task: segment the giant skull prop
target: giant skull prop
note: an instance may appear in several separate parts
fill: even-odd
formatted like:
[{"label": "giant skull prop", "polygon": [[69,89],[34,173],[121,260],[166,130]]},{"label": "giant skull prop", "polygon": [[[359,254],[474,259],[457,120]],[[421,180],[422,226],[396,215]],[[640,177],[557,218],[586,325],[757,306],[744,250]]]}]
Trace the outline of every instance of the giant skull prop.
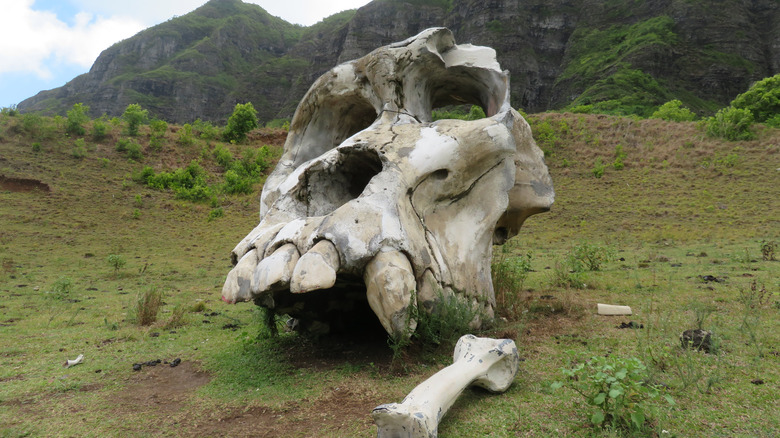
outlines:
[{"label": "giant skull prop", "polygon": [[[509,104],[509,75],[501,70],[492,48],[456,44],[449,29],[433,27],[405,41],[382,47],[359,59],[339,65],[320,77],[306,94],[295,113],[279,164],[268,178],[261,197],[260,224],[232,250],[234,267],[228,275],[221,296],[227,302],[249,301],[297,319],[304,330],[319,332],[360,327],[378,318],[387,333],[396,336],[411,333],[417,325],[407,310],[410,305],[435,313],[440,298],[454,295],[479,309],[483,315],[492,316],[495,300],[490,271],[492,247],[515,235],[527,216],[549,210],[555,196],[550,175],[526,121]],[[489,117],[473,121],[451,120],[431,121],[432,108],[465,103],[480,105]]]}]

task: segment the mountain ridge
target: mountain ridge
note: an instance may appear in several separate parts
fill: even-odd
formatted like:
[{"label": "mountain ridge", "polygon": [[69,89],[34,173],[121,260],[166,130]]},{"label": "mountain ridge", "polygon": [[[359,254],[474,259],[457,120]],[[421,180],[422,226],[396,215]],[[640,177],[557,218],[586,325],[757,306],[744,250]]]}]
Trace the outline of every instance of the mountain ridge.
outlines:
[{"label": "mountain ridge", "polygon": [[445,26],[452,30],[458,43],[471,43],[495,48],[501,65],[512,74],[512,104],[531,112],[590,105],[601,111],[643,114],[674,97],[701,114],[711,113],[748,88],[755,81],[780,72],[780,0],[720,0],[716,4],[695,0],[417,0],[375,0],[359,9],[336,14],[310,27],[295,26],[271,15],[258,6],[235,0],[211,0],[192,12],[147,29],[103,51],[87,74],[78,76],[61,88],[43,91],[19,104],[19,110],[63,114],[77,101],[90,105],[93,115],[119,115],[129,103],[139,103],[159,118],[182,123],[198,118],[223,123],[236,103],[252,101],[263,121],[291,116],[304,93],[317,77],[340,62],[355,59],[380,46],[409,37],[428,27]]}]

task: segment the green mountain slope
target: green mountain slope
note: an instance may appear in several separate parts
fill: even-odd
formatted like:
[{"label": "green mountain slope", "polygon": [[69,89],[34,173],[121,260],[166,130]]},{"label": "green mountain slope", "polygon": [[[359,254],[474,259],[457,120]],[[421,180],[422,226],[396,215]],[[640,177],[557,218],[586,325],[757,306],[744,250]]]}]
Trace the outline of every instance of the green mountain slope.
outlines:
[{"label": "green mountain slope", "polygon": [[269,15],[262,8],[236,0],[212,0],[191,13],[153,27],[104,51],[88,73],[57,89],[45,91],[19,104],[19,110],[62,114],[76,102],[88,103],[94,114],[119,115],[129,103],[138,103],[165,120],[184,122],[200,118],[222,123],[237,102],[253,101],[262,121],[291,116],[304,93],[318,76],[338,63],[357,58],[380,46],[407,38],[430,26],[446,26],[453,30],[457,41],[495,47],[500,64],[512,73],[512,104],[531,112],[579,106],[610,113],[647,115],[663,102],[676,98],[700,114],[712,113],[749,88],[752,82],[780,73],[780,2],[773,0],[723,0],[716,3],[692,0],[493,0],[376,0],[355,11],[346,11],[305,29]]}]

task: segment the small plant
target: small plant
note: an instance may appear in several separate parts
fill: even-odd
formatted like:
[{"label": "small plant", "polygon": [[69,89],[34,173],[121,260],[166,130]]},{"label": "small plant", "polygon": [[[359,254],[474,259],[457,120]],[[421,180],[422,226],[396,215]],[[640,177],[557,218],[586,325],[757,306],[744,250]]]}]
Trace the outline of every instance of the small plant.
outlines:
[{"label": "small plant", "polygon": [[713,305],[697,302],[695,302],[690,304],[689,308],[691,309],[694,315],[694,322],[695,328],[699,330],[703,330],[706,321],[711,315],[717,311],[717,307]]},{"label": "small plant", "polygon": [[776,261],[775,255],[778,245],[776,241],[769,241],[763,240],[760,244],[760,248],[762,255],[762,260],[767,261]]},{"label": "small plant", "polygon": [[244,104],[236,104],[233,113],[229,118],[226,126],[223,132],[222,136],[225,141],[238,143],[244,141],[248,133],[252,130],[258,128],[257,112],[251,102]]},{"label": "small plant", "polygon": [[128,320],[140,326],[146,326],[156,322],[159,311],[163,304],[163,293],[153,288],[149,288],[144,292],[137,295],[134,303],[130,308],[128,315]]},{"label": "small plant", "polygon": [[222,207],[219,207],[212,209],[209,213],[207,220],[208,221],[210,222],[215,220],[224,216],[224,211]]},{"label": "small plant", "polygon": [[114,276],[118,275],[119,270],[123,268],[126,264],[126,260],[123,256],[116,254],[110,254],[107,259],[108,265],[114,269]]},{"label": "small plant", "polygon": [[649,421],[656,412],[655,400],[662,396],[671,406],[675,403],[668,394],[662,394],[661,388],[648,382],[648,375],[646,367],[639,359],[632,357],[625,359],[609,355],[605,357],[598,356],[590,358],[586,363],[581,363],[570,369],[562,367],[561,371],[568,380],[554,382],[551,387],[554,391],[565,386],[582,396],[586,404],[595,407],[588,415],[591,424],[597,427],[617,429],[629,432],[647,432]]},{"label": "small plant", "polygon": [[556,260],[553,267],[550,279],[550,285],[553,287],[558,287],[578,289],[585,289],[587,286],[585,282],[585,276],[584,272],[571,269],[569,261],[568,259],[564,261]]},{"label": "small plant", "polygon": [[591,171],[594,177],[599,178],[601,178],[603,175],[606,167],[602,161],[603,160],[599,157],[596,161],[592,170]]},{"label": "small plant", "polygon": [[179,304],[174,307],[168,320],[163,327],[164,330],[169,330],[180,327],[184,326],[186,322],[185,319],[185,315],[187,310],[186,306]]},{"label": "small plant", "polygon": [[86,131],[83,125],[90,120],[87,114],[89,111],[89,106],[79,103],[75,103],[71,109],[67,111],[67,115],[66,132],[73,135],[84,135]]},{"label": "small plant", "polygon": [[125,134],[129,136],[134,137],[138,135],[140,126],[145,123],[148,117],[148,111],[143,109],[139,104],[130,104],[126,109],[122,115],[122,118],[126,124]]},{"label": "small plant", "polygon": [[598,271],[602,268],[604,264],[610,262],[615,259],[615,251],[610,247],[583,242],[573,247],[569,255],[569,265],[575,272],[592,271]]},{"label": "small plant", "polygon": [[143,208],[143,200],[140,194],[136,194],[134,197],[134,199],[133,203],[136,208]]},{"label": "small plant", "polygon": [[137,220],[139,220],[141,217],[141,213],[140,209],[136,208],[135,208],[132,213],[131,215],[132,219]]},{"label": "small plant", "polygon": [[504,316],[515,319],[519,317],[523,310],[523,305],[521,297],[519,293],[522,289],[525,281],[531,271],[531,262],[532,256],[529,252],[525,256],[513,257],[507,256],[505,247],[502,246],[503,252],[491,266],[491,271],[496,298],[497,310]]},{"label": "small plant", "polygon": [[74,146],[71,152],[71,154],[74,158],[81,159],[87,155],[87,151],[86,144],[83,138],[79,138],[74,142]]},{"label": "small plant", "polygon": [[72,280],[68,277],[63,276],[58,278],[53,284],[51,289],[48,293],[51,297],[59,300],[63,300],[69,296],[72,291],[73,285]]},{"label": "small plant", "polygon": [[41,150],[41,143],[39,142],[33,142],[32,144],[32,148],[33,152],[40,152]]},{"label": "small plant", "polygon": [[624,167],[624,160],[627,156],[623,149],[622,143],[615,146],[615,159],[613,163],[613,168],[616,170],[622,170]]}]

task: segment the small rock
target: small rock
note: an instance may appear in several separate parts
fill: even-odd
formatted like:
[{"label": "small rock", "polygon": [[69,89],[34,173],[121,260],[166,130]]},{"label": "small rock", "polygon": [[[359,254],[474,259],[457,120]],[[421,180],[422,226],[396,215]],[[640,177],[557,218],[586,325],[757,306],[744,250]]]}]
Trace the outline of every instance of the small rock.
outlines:
[{"label": "small rock", "polygon": [[751,383],[755,385],[761,385],[765,383],[762,379],[753,379],[755,380],[751,380]]},{"label": "small rock", "polygon": [[151,337],[159,337],[160,333],[158,332],[153,332],[148,335]]},{"label": "small rock", "polygon": [[685,330],[680,337],[682,347],[685,348],[697,349],[709,353],[711,348],[711,331],[700,329]]},{"label": "small rock", "polygon": [[133,371],[140,371],[142,367],[142,365],[137,363],[135,364],[133,364],[132,369],[133,367]]},{"label": "small rock", "polygon": [[176,358],[171,362],[170,367],[175,367],[179,365],[181,363],[181,359],[180,358]]},{"label": "small rock", "polygon": [[622,322],[619,326],[616,327],[619,329],[644,329],[643,324],[637,323],[633,321],[631,321],[627,323],[626,322]]}]

